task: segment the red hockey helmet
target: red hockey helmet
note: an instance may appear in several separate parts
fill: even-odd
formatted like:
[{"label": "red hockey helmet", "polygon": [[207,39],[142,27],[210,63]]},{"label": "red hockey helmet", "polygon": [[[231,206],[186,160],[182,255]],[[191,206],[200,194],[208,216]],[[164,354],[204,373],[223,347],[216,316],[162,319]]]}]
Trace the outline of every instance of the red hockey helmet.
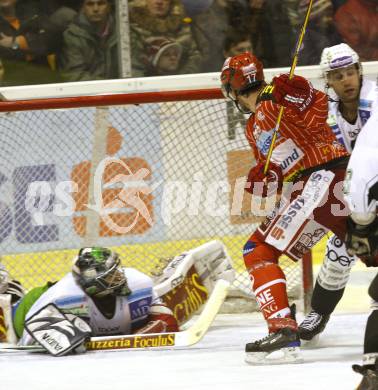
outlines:
[{"label": "red hockey helmet", "polygon": [[235,56],[227,58],[222,68],[221,75],[222,90],[225,96],[235,101],[238,95],[248,91],[248,90],[255,89],[261,86],[264,80],[263,66],[259,59],[249,52],[246,52]]}]

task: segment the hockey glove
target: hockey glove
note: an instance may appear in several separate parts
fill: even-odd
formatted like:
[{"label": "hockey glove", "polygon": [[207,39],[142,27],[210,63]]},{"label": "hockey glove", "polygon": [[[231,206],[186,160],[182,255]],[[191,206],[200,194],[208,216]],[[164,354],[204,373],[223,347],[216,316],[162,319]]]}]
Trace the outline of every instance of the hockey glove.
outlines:
[{"label": "hockey glove", "polygon": [[356,255],[365,263],[367,267],[373,266],[378,267],[378,217],[371,223],[367,225],[362,225],[358,224],[350,217],[347,218],[347,226],[346,245],[348,254],[352,256]]},{"label": "hockey glove", "polygon": [[303,77],[295,75],[290,80],[288,74],[282,74],[279,76],[274,77],[272,82],[274,86],[272,93],[275,102],[285,107],[293,109],[301,113],[305,112],[312,104],[315,98],[315,92],[312,84]]},{"label": "hockey glove", "polygon": [[84,352],[85,350],[84,343],[90,337],[91,329],[85,321],[75,315],[69,314],[66,315],[62,312],[53,304],[48,304],[30,317],[25,323],[25,328],[28,333],[53,356],[63,356],[73,351]]},{"label": "hockey glove", "polygon": [[272,162],[269,163],[268,170],[266,176],[264,173],[264,169],[265,163],[259,162],[257,165],[250,169],[245,189],[247,192],[253,195],[265,197],[271,196],[280,192],[282,188],[283,181],[283,177],[282,170],[280,166]]}]

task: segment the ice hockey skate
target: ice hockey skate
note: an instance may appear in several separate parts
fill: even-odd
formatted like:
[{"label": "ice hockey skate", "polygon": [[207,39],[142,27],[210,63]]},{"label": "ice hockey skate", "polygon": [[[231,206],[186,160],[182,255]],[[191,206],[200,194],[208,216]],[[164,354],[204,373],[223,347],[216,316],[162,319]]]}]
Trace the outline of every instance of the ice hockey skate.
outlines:
[{"label": "ice hockey skate", "polygon": [[298,327],[298,331],[300,339],[308,341],[315,340],[315,336],[316,336],[322,332],[329,321],[330,315],[323,315],[316,312],[313,309],[304,319]]},{"label": "ice hockey skate", "polygon": [[249,364],[254,365],[299,363],[303,361],[300,350],[300,341],[296,322],[291,318],[275,318],[268,321],[269,329],[269,335],[259,340],[247,344],[245,349],[246,353],[245,361]]}]

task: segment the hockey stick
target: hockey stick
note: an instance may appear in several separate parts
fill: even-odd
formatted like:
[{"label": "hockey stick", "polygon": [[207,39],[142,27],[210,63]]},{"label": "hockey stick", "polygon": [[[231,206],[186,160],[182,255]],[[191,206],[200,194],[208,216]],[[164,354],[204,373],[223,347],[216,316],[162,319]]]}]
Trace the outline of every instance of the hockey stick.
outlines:
[{"label": "hockey stick", "polygon": [[[87,350],[111,350],[134,349],[142,349],[187,347],[199,342],[207,331],[215,318],[227,294],[230,284],[227,280],[218,280],[202,312],[194,323],[187,329],[180,332],[145,334],[138,334],[123,336],[113,336],[93,337],[87,342],[86,346]],[[0,346],[0,352],[24,351],[31,352],[48,352],[40,346],[18,346],[14,345]]]},{"label": "hockey stick", "polygon": [[[307,26],[312,6],[313,0],[310,0],[305,17],[297,43],[289,75],[289,79],[292,79],[297,63],[299,53],[303,40]],[[284,111],[284,106],[281,106],[274,131],[264,167],[264,173],[266,176],[269,166],[269,165],[273,151],[274,146],[277,138],[280,125]]]}]

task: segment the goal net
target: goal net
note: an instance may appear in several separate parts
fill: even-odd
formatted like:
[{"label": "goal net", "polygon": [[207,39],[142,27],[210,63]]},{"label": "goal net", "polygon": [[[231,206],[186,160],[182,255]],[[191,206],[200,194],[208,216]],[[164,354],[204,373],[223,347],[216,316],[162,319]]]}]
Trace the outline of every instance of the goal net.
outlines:
[{"label": "goal net", "polygon": [[[92,245],[111,247],[119,253],[124,265],[136,268],[150,275],[157,274],[169,258],[213,239],[220,239],[227,247],[237,274],[234,286],[244,294],[252,297],[249,278],[243,264],[242,247],[272,203],[261,204],[259,198],[252,199],[243,189],[248,170],[254,163],[251,151],[244,136],[245,118],[223,99],[218,84],[218,75],[208,74],[177,77],[121,80],[29,87],[5,88],[3,94],[9,100],[0,104],[0,186],[0,234],[1,260],[13,276],[29,288],[59,279],[71,269],[71,262],[80,247]],[[285,258],[280,260],[288,280],[288,292],[291,297],[305,299],[311,289],[311,262],[295,263]]]}]

